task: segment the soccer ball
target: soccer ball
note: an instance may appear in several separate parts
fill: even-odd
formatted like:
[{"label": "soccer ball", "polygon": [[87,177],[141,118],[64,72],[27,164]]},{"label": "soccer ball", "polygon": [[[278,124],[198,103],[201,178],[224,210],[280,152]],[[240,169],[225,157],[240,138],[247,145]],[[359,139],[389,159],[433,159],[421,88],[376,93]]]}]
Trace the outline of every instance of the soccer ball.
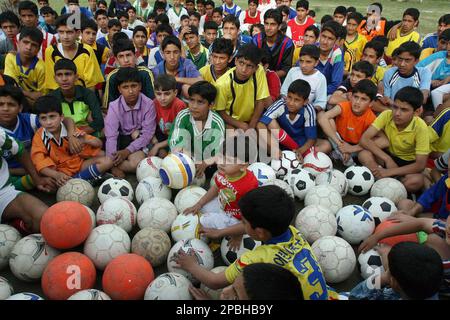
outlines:
[{"label": "soccer ball", "polygon": [[136,169],[136,177],[139,183],[142,180],[147,177],[152,177],[159,178],[159,171],[161,164],[163,160],[161,158],[154,156],[152,156],[141,160]]},{"label": "soccer ball", "polygon": [[378,271],[380,275],[383,271],[384,273],[384,268],[382,264],[382,260],[380,255],[376,250],[372,249],[364,253],[361,253],[358,257],[358,259],[361,275],[364,279],[366,279],[375,274]]},{"label": "soccer ball", "polygon": [[266,181],[268,182],[264,183],[264,186],[269,185],[275,185],[279,187],[285,191],[293,200],[294,198],[294,193],[292,189],[289,184],[285,181],[278,179],[273,179],[275,180]]},{"label": "soccer ball", "polygon": [[306,196],[304,200],[304,206],[316,205],[320,205],[324,207],[329,209],[333,214],[336,214],[338,210],[342,209],[343,204],[341,196],[339,192],[334,188],[330,186],[326,185],[321,185],[317,186],[313,186],[309,191]]},{"label": "soccer ball", "polygon": [[196,174],[196,171],[194,161],[188,156],[182,153],[171,153],[164,158],[161,164],[159,172],[161,178],[163,183],[171,188],[176,189],[181,189],[191,184]]},{"label": "soccer ball", "polygon": [[302,168],[307,171],[311,173],[312,175],[316,176],[321,173],[330,171],[334,168],[331,160],[325,153],[321,152],[317,152],[313,150],[306,155],[303,160]]},{"label": "soccer ball", "polygon": [[340,193],[342,197],[346,196],[346,195],[348,191],[348,183],[346,178],[344,174],[340,171],[336,169],[331,170],[333,171],[324,172],[317,175],[315,181],[316,185],[329,185],[333,187]]},{"label": "soccer ball", "polygon": [[331,211],[326,208],[319,205],[312,205],[304,208],[299,212],[295,220],[295,226],[309,243],[312,244],[318,239],[325,236],[334,236],[337,231],[337,224],[335,215]]},{"label": "soccer ball", "polygon": [[[215,290],[211,289],[203,284],[202,282],[200,285],[200,289],[201,289],[207,293],[212,299],[213,300],[220,300],[220,297],[223,289],[219,289]],[[216,273],[221,273],[225,271],[227,267],[223,266],[219,266],[210,270],[211,272]]]},{"label": "soccer ball", "polygon": [[280,159],[272,159],[271,164],[272,169],[275,171],[276,175],[278,178],[282,178],[290,172],[291,170],[296,169],[300,167],[300,163],[297,158],[295,152],[289,150],[286,150],[282,151]]},{"label": "soccer ball", "polygon": [[151,198],[155,197],[164,198],[170,200],[172,196],[172,193],[170,188],[163,184],[160,178],[151,177],[147,177],[140,181],[136,189],[136,199],[139,205],[140,205],[145,201]]},{"label": "soccer ball", "polygon": [[372,234],[375,228],[375,223],[371,213],[361,206],[357,205],[350,205],[342,208],[336,215],[338,234],[348,242],[351,244],[358,244],[364,240]]},{"label": "soccer ball", "polygon": [[374,183],[374,177],[370,170],[366,167],[362,166],[351,166],[345,170],[344,174],[348,182],[349,188],[349,192],[353,195],[361,196],[367,194]]},{"label": "soccer ball", "polygon": [[91,218],[92,222],[92,226],[91,230],[95,228],[96,226],[96,216],[94,211],[88,207],[84,205],[84,206],[87,210]]},{"label": "soccer ball", "polygon": [[110,224],[106,224],[95,227],[84,244],[84,254],[92,260],[97,269],[103,270],[109,262],[119,255],[125,254],[130,252],[131,240],[127,233],[121,228],[116,225]]},{"label": "soccer ball", "polygon": [[381,222],[385,220],[390,216],[392,212],[397,211],[397,207],[395,206],[394,202],[387,198],[383,197],[371,197],[364,202],[361,206],[369,211],[372,215],[374,219],[376,225],[380,224]]},{"label": "soccer ball", "polygon": [[206,176],[203,172],[200,176],[201,177],[194,177],[192,184],[193,186],[197,186],[202,187],[205,185],[206,181]]},{"label": "soccer ball", "polygon": [[399,201],[407,198],[407,191],[404,185],[399,181],[393,178],[383,178],[376,181],[372,187],[370,195],[373,197],[384,197],[389,199],[397,205]]},{"label": "soccer ball", "polygon": [[318,261],[325,277],[326,281],[330,283],[338,283],[347,279],[352,273],[356,265],[356,257],[353,249],[350,244],[343,239],[335,236],[327,236],[319,239],[311,246],[312,250]]},{"label": "soccer ball", "polygon": [[179,214],[175,219],[172,224],[171,229],[171,235],[174,242],[177,242],[181,240],[186,240],[195,238],[199,239],[200,237],[199,233],[200,223],[200,216],[196,214],[188,214],[190,215]]},{"label": "soccer ball", "polygon": [[137,222],[140,229],[145,229],[143,228],[150,227],[162,230],[169,233],[173,222],[177,216],[177,211],[175,206],[169,200],[162,198],[155,197],[148,200],[143,203],[140,207],[137,214]]},{"label": "soccer ball", "polygon": [[170,272],[159,275],[148,287],[145,293],[144,300],[192,300],[192,296],[189,291],[191,283],[186,277],[178,273]]},{"label": "soccer ball", "polygon": [[10,297],[14,292],[13,288],[12,287],[9,283],[6,278],[0,276],[0,300],[4,300]]},{"label": "soccer ball", "polygon": [[228,237],[223,238],[220,249],[221,249],[221,255],[224,262],[228,265],[232,264],[236,260],[244,254],[245,252],[250,251],[257,247],[261,245],[261,242],[253,240],[248,234],[244,234],[241,241],[240,247],[237,252],[230,249],[228,245],[230,238]]},{"label": "soccer ball", "polygon": [[49,246],[45,241],[41,234],[33,234],[23,238],[16,243],[10,254],[9,264],[12,272],[18,279],[29,282],[35,281],[40,279],[47,264],[55,257],[59,254],[59,251]]},{"label": "soccer ball", "polygon": [[101,204],[111,197],[124,197],[131,201],[133,200],[134,194],[133,189],[131,185],[128,181],[124,179],[114,178],[110,178],[102,183],[98,190],[98,198]]},{"label": "soccer ball", "polygon": [[306,170],[300,169],[293,169],[285,178],[291,187],[293,191],[295,196],[300,200],[304,200],[305,197],[309,190],[315,185],[314,180],[314,176]]},{"label": "soccer ball", "polygon": [[24,293],[20,293],[12,295],[7,299],[5,300],[44,300],[43,298],[36,294],[27,292],[22,292]]},{"label": "soccer ball", "polygon": [[10,254],[14,246],[21,238],[20,233],[14,228],[8,225],[4,224],[0,224],[0,270],[1,270],[8,265],[9,257],[10,259]]},{"label": "soccer ball", "polygon": [[178,273],[183,275],[194,284],[198,283],[198,279],[197,281],[192,275],[192,274],[179,267],[175,261],[181,252],[182,253],[195,256],[197,261],[200,266],[208,270],[212,269],[214,265],[214,258],[213,254],[207,244],[201,240],[197,239],[190,239],[188,240],[181,240],[176,243],[171,249],[168,256],[167,261],[167,267],[169,272],[173,272]]},{"label": "soccer ball", "polygon": [[167,233],[161,230],[150,228],[144,228],[137,233],[134,237],[132,241],[131,252],[146,258],[154,268],[164,263],[171,247],[171,241]]},{"label": "soccer ball", "polygon": [[59,188],[56,195],[57,202],[66,201],[73,201],[78,202],[89,207],[91,206],[94,200],[95,196],[95,191],[90,183],[82,179],[70,179],[66,184]]},{"label": "soccer ball", "polygon": [[266,182],[271,180],[275,180],[276,179],[276,175],[274,170],[268,165],[264,163],[260,162],[255,162],[248,166],[248,170],[252,171],[258,181],[258,185],[261,186]]},{"label": "soccer ball", "polygon": [[107,294],[102,291],[95,289],[86,289],[78,292],[69,297],[67,300],[111,300],[111,299]]},{"label": "soccer ball", "polygon": [[97,225],[109,224],[113,224],[117,225],[122,228],[127,232],[130,232],[136,223],[136,219],[137,211],[133,203],[125,198],[110,198],[105,201],[98,209],[97,214]]},{"label": "soccer ball", "polygon": [[198,186],[189,186],[179,191],[174,200],[174,203],[177,210],[179,214],[182,214],[186,209],[195,205],[207,192],[206,190]]}]

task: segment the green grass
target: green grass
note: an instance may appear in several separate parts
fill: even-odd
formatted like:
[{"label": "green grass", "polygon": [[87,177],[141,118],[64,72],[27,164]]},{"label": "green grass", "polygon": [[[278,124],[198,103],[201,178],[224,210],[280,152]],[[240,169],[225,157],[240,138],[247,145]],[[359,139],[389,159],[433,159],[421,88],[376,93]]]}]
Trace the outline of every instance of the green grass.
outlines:
[{"label": "green grass", "polygon": [[[424,0],[421,2],[418,0],[402,0],[402,2],[394,0],[376,0],[383,5],[383,11],[382,15],[389,20],[400,20],[405,9],[412,7],[419,9],[421,14],[420,19],[419,32],[423,35],[431,32],[435,32],[437,28],[437,22],[440,16],[448,12],[448,0]],[[326,14],[332,14],[335,7],[339,5],[350,6],[354,6],[360,12],[364,14],[366,11],[368,4],[372,3],[372,0],[365,0],[361,1],[355,0],[310,0],[310,9],[315,10],[318,19],[320,22],[321,17]],[[50,0],[51,4],[58,13],[63,5],[63,0]],[[247,0],[235,0],[242,8],[247,8]],[[81,0],[80,3],[83,6],[87,6],[87,0]],[[222,1],[218,0],[214,0],[217,6]],[[293,6],[295,6],[296,0],[293,0]],[[154,2],[154,0],[150,0],[150,4]],[[134,0],[129,1],[133,4]],[[172,0],[168,0],[170,4]]]}]

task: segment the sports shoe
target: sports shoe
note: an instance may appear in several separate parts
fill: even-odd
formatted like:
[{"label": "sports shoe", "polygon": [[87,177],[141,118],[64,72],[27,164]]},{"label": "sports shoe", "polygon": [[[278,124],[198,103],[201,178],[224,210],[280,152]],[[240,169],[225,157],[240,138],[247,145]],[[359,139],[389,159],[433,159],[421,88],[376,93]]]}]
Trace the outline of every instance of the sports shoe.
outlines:
[{"label": "sports shoe", "polygon": [[87,182],[88,182],[94,187],[101,185],[103,182],[109,179],[115,177],[110,173],[107,172],[103,174],[100,177],[92,179],[87,180]]}]

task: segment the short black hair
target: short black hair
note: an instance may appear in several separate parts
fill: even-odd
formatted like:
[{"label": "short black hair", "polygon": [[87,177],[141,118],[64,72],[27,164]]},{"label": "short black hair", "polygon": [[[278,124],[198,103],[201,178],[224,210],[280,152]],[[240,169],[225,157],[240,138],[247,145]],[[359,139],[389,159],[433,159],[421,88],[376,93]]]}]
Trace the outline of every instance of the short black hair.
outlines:
[{"label": "short black hair", "polygon": [[163,91],[176,90],[177,88],[177,83],[175,77],[171,75],[167,74],[159,74],[156,78],[154,84],[154,90],[159,90]]},{"label": "short black hair", "polygon": [[232,41],[230,39],[222,38],[217,38],[219,39],[215,39],[215,40],[212,44],[211,52],[214,53],[225,54],[229,56],[230,58],[233,54],[234,49]]},{"label": "short black hair", "polygon": [[350,14],[348,13],[353,13],[357,12],[355,7],[351,6],[347,8],[347,13]]},{"label": "short black hair", "polygon": [[215,5],[215,4],[213,0],[206,0],[205,2],[205,6],[209,5],[213,7],[214,9]]},{"label": "short black hair", "polygon": [[117,71],[116,76],[117,87],[118,87],[122,84],[127,82],[131,82],[142,83],[140,78],[139,71],[136,67],[122,67]]},{"label": "short black hair", "polygon": [[314,34],[316,38],[319,38],[320,32],[319,28],[318,27],[314,25],[312,25],[308,26],[305,30],[305,34],[308,31],[313,31]]},{"label": "short black hair", "polygon": [[296,9],[301,8],[303,8],[307,10],[309,9],[309,1],[307,0],[301,0],[297,1],[296,5]]},{"label": "short black hair", "polygon": [[190,13],[189,11],[189,17],[193,16],[197,18],[199,21],[201,18],[201,16],[199,12],[195,11],[191,11]]},{"label": "short black hair", "polygon": [[328,22],[331,21],[333,21],[333,17],[331,15],[327,14],[325,15],[323,15],[320,21],[321,25],[323,25]]},{"label": "short black hair", "polygon": [[295,205],[293,199],[281,188],[275,185],[267,185],[252,190],[248,192],[239,200],[238,204],[241,210],[242,215],[249,223],[253,229],[260,228],[267,230],[273,238],[281,235],[287,231],[295,215]]},{"label": "short black hair", "polygon": [[195,0],[186,0],[185,3],[193,3],[195,6]]},{"label": "short black hair", "polygon": [[304,98],[302,99],[307,99],[309,96],[311,91],[311,87],[309,83],[306,81],[302,79],[299,79],[295,80],[290,84],[288,88],[288,92],[295,94],[298,96]]},{"label": "short black hair", "polygon": [[180,22],[184,20],[189,19],[189,15],[183,14],[180,18]]},{"label": "short black hair", "polygon": [[0,25],[6,22],[9,22],[16,25],[18,27],[20,27],[20,20],[14,12],[7,10],[9,11],[5,11],[0,14]]},{"label": "short black hair", "polygon": [[[62,26],[69,26],[68,21],[68,19],[74,15],[74,13],[69,13],[60,16],[56,19],[55,24],[56,29],[57,29]],[[78,24],[73,24],[73,28],[71,27],[69,28],[77,30],[80,30],[76,28],[76,25]],[[70,25],[72,25],[71,23]]]},{"label": "short black hair", "polygon": [[225,23],[230,23],[234,24],[237,28],[238,30],[240,27],[240,23],[239,19],[234,16],[235,15],[228,15],[224,17],[222,24],[225,25]]},{"label": "short black hair", "polygon": [[129,18],[129,14],[125,11],[120,11],[118,12],[117,12],[116,16],[119,21],[120,21],[120,19],[124,17],[128,20]]},{"label": "short black hair", "polygon": [[450,14],[446,14],[442,16],[441,16],[438,21],[438,24],[444,24],[449,25],[450,23]]},{"label": "short black hair", "polygon": [[403,14],[403,17],[407,15],[412,17],[415,21],[419,21],[418,20],[420,16],[420,11],[418,9],[414,8],[409,8],[405,10]]},{"label": "short black hair", "polygon": [[[251,300],[304,300],[302,289],[297,277],[289,270],[277,265],[269,263],[251,263],[243,269],[244,287],[248,297]],[[270,287],[270,291],[266,289]]]},{"label": "short black hair", "polygon": [[315,18],[316,17],[316,13],[315,10],[309,10],[308,15],[311,17]]},{"label": "short black hair", "polygon": [[21,11],[26,10],[30,10],[34,15],[38,16],[38,9],[37,5],[34,2],[27,0],[23,1],[20,1],[18,5],[18,11],[20,16]]},{"label": "short black hair", "polygon": [[261,62],[262,56],[262,50],[252,43],[248,43],[239,48],[239,49],[236,55],[236,59],[241,58],[243,58],[250,61],[257,66]]},{"label": "short black hair", "polygon": [[55,16],[56,17],[58,16],[57,12],[52,8],[48,6],[45,6],[41,8],[40,11],[41,16],[42,16],[46,14],[51,14]]},{"label": "short black hair", "polygon": [[345,6],[337,6],[334,11],[333,15],[337,14],[341,14],[345,16],[347,15],[347,10]]},{"label": "short black hair", "polygon": [[156,16],[156,12],[151,12],[147,17],[147,22],[150,20],[156,20],[157,14]]},{"label": "short black hair", "polygon": [[282,16],[280,11],[276,9],[270,9],[266,11],[264,15],[264,21],[271,18],[275,20],[275,21],[279,26],[282,22]]},{"label": "short black hair", "polygon": [[238,135],[227,136],[223,142],[221,146],[221,150],[224,157],[229,157],[238,161],[235,163],[236,164],[252,163],[256,160],[257,154],[257,149],[255,141],[251,137],[250,135],[242,134],[236,134]]},{"label": "short black hair", "polygon": [[442,39],[446,41],[450,41],[450,28],[448,29],[447,29],[443,31],[442,32],[439,36],[439,40],[441,40]]},{"label": "short black hair", "polygon": [[406,52],[413,56],[416,60],[418,60],[420,56],[421,52],[421,46],[417,43],[413,41],[409,41],[402,43],[397,49],[397,56],[401,54]]},{"label": "short black hair", "polygon": [[259,1],[257,0],[249,0],[247,1],[248,5],[252,3],[256,4],[258,6],[259,5]]},{"label": "short black hair", "polygon": [[158,23],[165,24],[169,24],[169,19],[167,15],[168,14],[160,14],[156,16],[155,21],[158,25]]},{"label": "short black hair", "polygon": [[370,62],[366,61],[358,61],[358,62],[354,64],[352,70],[358,71],[363,73],[367,76],[365,77],[372,77],[375,71],[373,66]]},{"label": "short black hair", "polygon": [[81,31],[83,31],[87,29],[91,29],[97,32],[98,30],[98,26],[96,22],[94,20],[85,18],[86,19],[82,19],[81,27]]},{"label": "short black hair", "polygon": [[158,9],[161,9],[166,10],[166,3],[161,1],[157,1],[159,0],[155,1],[153,11],[156,13]]},{"label": "short black hair", "polygon": [[384,54],[384,47],[382,43],[378,41],[373,40],[371,41],[366,43],[366,44],[363,51],[367,49],[372,49],[375,51],[377,58],[381,58]]},{"label": "short black hair", "polygon": [[219,27],[216,22],[211,20],[212,21],[208,21],[204,23],[203,29],[204,31],[209,30],[215,30],[217,31]]},{"label": "short black hair", "polygon": [[356,24],[359,26],[362,20],[363,20],[363,16],[359,13],[355,12],[353,12],[349,14],[347,18],[347,21],[351,20],[355,20]]},{"label": "short black hair", "polygon": [[182,49],[181,42],[177,37],[173,35],[168,35],[170,36],[165,37],[163,41],[162,40],[161,49],[164,51],[167,46],[171,44],[176,46],[177,47],[181,50]]},{"label": "short black hair", "polygon": [[263,24],[259,23],[257,24],[252,24],[250,27],[250,35],[252,35],[254,30],[254,28],[258,28],[262,31],[260,32],[265,32],[265,29]]},{"label": "short black hair", "polygon": [[422,92],[420,89],[410,86],[408,86],[401,89],[395,94],[394,101],[397,100],[404,102],[408,104],[415,110],[419,109],[422,105],[424,97]]},{"label": "short black hair", "polygon": [[390,274],[397,282],[404,293],[409,299],[422,300],[429,298],[438,293],[440,287],[442,283],[444,274],[442,260],[439,254],[432,248],[428,246],[411,242],[402,242],[393,246],[388,255],[388,262]]},{"label": "short black hair", "polygon": [[127,13],[130,9],[131,10],[135,13],[137,13],[137,11],[135,7],[132,6],[128,8],[127,11]]},{"label": "short black hair", "polygon": [[69,70],[77,74],[77,68],[75,64],[72,60],[65,58],[64,58],[57,60],[54,66],[54,71],[55,73],[60,70]]},{"label": "short black hair", "polygon": [[147,30],[144,26],[140,25],[138,26],[136,26],[133,31],[133,37],[139,32],[143,32],[146,37],[148,38],[149,35],[148,34]]},{"label": "short black hair", "polygon": [[103,15],[107,17],[108,17],[107,11],[103,9],[98,9],[95,13],[94,17],[95,17],[96,20],[99,16]]},{"label": "short black hair", "polygon": [[195,94],[200,95],[202,98],[207,100],[209,104],[212,104],[215,100],[217,94],[217,90],[216,87],[207,81],[198,81],[189,87],[188,92],[189,96],[191,96]]},{"label": "short black hair", "polygon": [[108,22],[108,29],[110,29],[114,27],[117,27],[122,28],[120,21],[118,19],[114,18],[115,19],[110,19]]},{"label": "short black hair", "polygon": [[160,33],[164,32],[170,34],[168,35],[173,35],[173,31],[171,26],[168,24],[158,24],[155,30],[155,34],[158,35]]},{"label": "short black hair", "polygon": [[389,43],[389,39],[385,36],[381,35],[378,35],[371,39],[373,40],[370,41],[375,41],[379,42],[383,44],[383,47],[387,47]]},{"label": "short black hair", "polygon": [[56,112],[60,115],[62,115],[62,104],[60,100],[56,97],[52,95],[46,95],[38,98],[35,103],[33,109],[35,113],[39,116],[39,115],[48,113],[52,112]]},{"label": "short black hair", "polygon": [[289,15],[290,11],[290,8],[289,7],[285,5],[282,5],[277,8],[275,9],[279,11],[280,11],[281,15],[284,13],[287,15]]},{"label": "short black hair", "polygon": [[370,99],[372,101],[376,98],[377,92],[377,87],[371,80],[367,79],[362,79],[354,86],[352,91],[353,93],[357,93],[359,92],[367,95]]},{"label": "short black hair", "polygon": [[190,26],[189,27],[189,31],[183,34],[185,35],[189,34],[193,34],[197,36],[199,36],[199,32],[197,27],[192,25]]},{"label": "short black hair", "polygon": [[23,27],[21,30],[19,38],[19,41],[25,38],[25,37],[29,37],[32,41],[36,42],[40,45],[42,44],[43,40],[43,35],[41,30],[36,27]]},{"label": "short black hair", "polygon": [[218,14],[223,15],[223,9],[221,7],[217,7],[213,9],[213,13],[220,13]]},{"label": "short black hair", "polygon": [[115,57],[116,56],[120,53],[126,51],[133,51],[131,52],[135,53],[135,47],[132,41],[128,37],[125,39],[119,39],[116,41],[114,41],[113,49],[113,53]]},{"label": "short black hair", "polygon": [[18,104],[23,106],[25,101],[25,97],[21,88],[9,85],[4,85],[6,86],[0,86],[0,97],[10,97],[15,100]]},{"label": "short black hair", "polygon": [[301,48],[299,57],[304,56],[306,55],[311,57],[317,61],[320,57],[320,50],[317,46],[313,45],[305,45]]},{"label": "short black hair", "polygon": [[[97,6],[101,4],[102,4],[106,7],[108,7],[108,5],[106,1],[107,0],[98,0],[97,2]],[[99,9],[102,10],[104,9]]]},{"label": "short black hair", "polygon": [[334,35],[337,39],[341,39],[342,33],[342,26],[337,22],[333,20],[326,22],[323,26],[321,32],[322,34],[324,31],[328,31]]}]

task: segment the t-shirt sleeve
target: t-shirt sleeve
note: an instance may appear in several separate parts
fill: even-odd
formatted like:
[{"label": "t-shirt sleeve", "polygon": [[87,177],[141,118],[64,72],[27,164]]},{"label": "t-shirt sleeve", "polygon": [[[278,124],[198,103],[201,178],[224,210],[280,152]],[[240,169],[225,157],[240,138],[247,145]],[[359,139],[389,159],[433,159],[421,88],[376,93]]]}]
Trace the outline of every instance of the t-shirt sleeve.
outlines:
[{"label": "t-shirt sleeve", "polygon": [[43,143],[41,136],[42,131],[38,131],[34,136],[32,142],[31,155],[31,159],[38,173],[45,168],[50,167],[57,166],[51,158],[49,154]]},{"label": "t-shirt sleeve", "polygon": [[19,75],[16,72],[16,67],[15,56],[12,54],[7,54],[5,59],[5,63],[4,74],[11,77],[17,82],[18,82]]},{"label": "t-shirt sleeve", "polygon": [[240,275],[245,267],[250,264],[257,262],[261,259],[255,259],[258,255],[258,250],[254,249],[253,251],[249,251],[245,253],[232,264],[225,270],[225,275],[227,280],[230,284],[234,282],[236,278]]},{"label": "t-shirt sleeve", "polygon": [[419,203],[424,208],[424,212],[429,212],[433,206],[434,203],[439,200],[440,197],[439,190],[440,185],[445,184],[445,179],[441,178],[438,182],[434,184],[428,189],[423,192],[421,196],[417,199],[417,203]]},{"label": "t-shirt sleeve", "polygon": [[423,125],[417,126],[416,140],[416,144],[415,148],[416,150],[416,155],[428,155],[430,152],[430,141],[428,133],[428,128],[424,122]]},{"label": "t-shirt sleeve", "polygon": [[217,94],[215,102],[213,109],[217,111],[221,111],[226,110],[226,107],[229,102],[228,100],[229,98],[229,90],[227,90],[227,85],[229,88],[229,78],[226,78],[226,81],[220,81],[216,84]]},{"label": "t-shirt sleeve", "polygon": [[22,153],[24,148],[22,143],[9,135],[2,129],[0,127],[0,150],[2,154],[3,155],[7,155],[12,157],[14,156],[18,156],[20,157]]},{"label": "t-shirt sleeve", "polygon": [[388,110],[384,111],[375,119],[375,121],[371,124],[378,130],[383,130],[391,117],[392,111]]},{"label": "t-shirt sleeve", "polygon": [[305,108],[304,114],[305,122],[305,134],[307,139],[317,139],[317,134],[316,117],[316,113],[314,107],[311,105],[307,105]]},{"label": "t-shirt sleeve", "polygon": [[431,84],[432,73],[431,72],[428,68],[422,68],[420,74],[421,81],[420,82],[420,89],[423,90],[430,90]]},{"label": "t-shirt sleeve", "polygon": [[257,90],[256,95],[256,100],[261,100],[266,98],[270,96],[269,90],[267,82],[267,78],[264,69],[260,64],[256,73]]},{"label": "t-shirt sleeve", "polygon": [[392,88],[389,83],[392,73],[389,69],[388,71],[386,71],[383,77],[383,81],[384,93],[383,93],[385,97],[389,97],[389,98],[393,99],[393,97],[391,97],[392,92]]},{"label": "t-shirt sleeve", "polygon": [[268,125],[272,120],[276,119],[281,116],[284,112],[285,104],[283,99],[281,99],[276,101],[264,112],[259,121],[266,125]]}]

